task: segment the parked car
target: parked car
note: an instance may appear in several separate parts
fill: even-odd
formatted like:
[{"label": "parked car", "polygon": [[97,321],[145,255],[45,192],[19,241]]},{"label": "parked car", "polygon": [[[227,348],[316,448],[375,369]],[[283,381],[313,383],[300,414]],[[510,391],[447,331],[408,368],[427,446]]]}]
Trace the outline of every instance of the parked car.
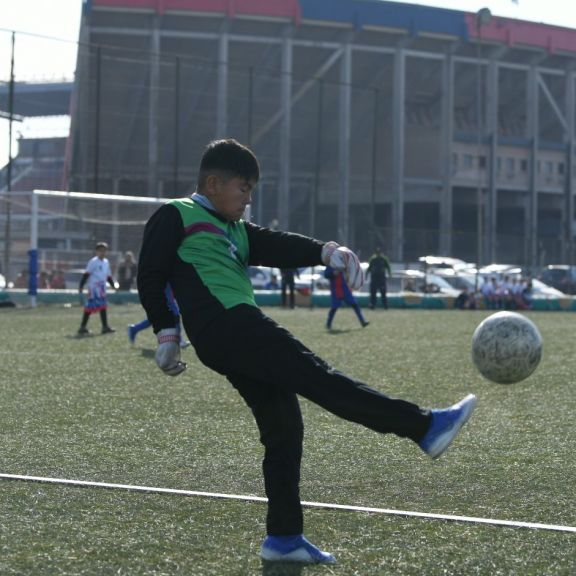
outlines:
[{"label": "parked car", "polygon": [[418,262],[427,269],[432,269],[460,271],[464,271],[474,267],[475,265],[457,258],[441,256],[428,255],[426,256],[422,256],[418,258]]},{"label": "parked car", "polygon": [[526,275],[521,267],[515,265],[507,264],[491,264],[480,268],[479,273],[486,276],[494,276],[498,278],[507,275],[511,277],[514,276]]},{"label": "parked car", "polygon": [[[430,294],[440,294],[454,297],[458,296],[461,290],[456,289],[441,276],[433,272],[426,273],[420,270],[411,269],[393,271],[392,277],[388,283],[389,291],[395,291],[412,292]],[[400,284],[397,289],[395,286],[399,278]]]},{"label": "parked car", "polygon": [[544,268],[540,275],[540,280],[546,284],[566,294],[576,294],[576,267],[567,265],[549,265]]},{"label": "parked car", "polygon": [[248,269],[248,274],[254,290],[264,290],[269,288],[273,282],[273,277],[275,275],[278,288],[280,288],[280,270],[277,268],[273,268],[261,266],[250,266]]},{"label": "parked car", "polygon": [[295,278],[295,288],[303,293],[311,290],[330,290],[330,284],[328,279],[324,277],[325,266],[319,265],[320,266],[308,267],[299,269],[299,274]]},{"label": "parked car", "polygon": [[438,269],[434,270],[434,273],[442,278],[447,282],[455,289],[462,292],[465,288],[472,293],[476,291],[478,285],[478,290],[484,281],[481,275],[478,279],[476,273],[463,272],[459,273],[453,269],[448,268],[444,269]]},{"label": "parked car", "polygon": [[552,297],[561,297],[565,296],[565,293],[545,283],[538,279],[532,279],[533,295],[537,296]]}]

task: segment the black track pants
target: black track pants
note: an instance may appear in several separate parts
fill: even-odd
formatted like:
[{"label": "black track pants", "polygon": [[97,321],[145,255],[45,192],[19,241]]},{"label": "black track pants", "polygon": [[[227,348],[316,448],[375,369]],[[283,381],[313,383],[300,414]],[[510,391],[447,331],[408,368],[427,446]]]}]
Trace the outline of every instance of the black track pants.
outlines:
[{"label": "black track pants", "polygon": [[303,426],[297,395],[303,396],[336,415],[381,433],[391,433],[418,441],[429,428],[430,413],[409,402],[393,399],[334,369],[308,349],[286,330],[264,315],[258,308],[242,305],[229,310],[205,328],[194,343],[199,358],[205,365],[226,376],[241,395],[254,414],[265,450],[263,468],[266,494],[269,500],[267,522],[267,533],[277,535],[298,534],[303,531],[302,514],[299,495],[300,465],[302,454]]}]

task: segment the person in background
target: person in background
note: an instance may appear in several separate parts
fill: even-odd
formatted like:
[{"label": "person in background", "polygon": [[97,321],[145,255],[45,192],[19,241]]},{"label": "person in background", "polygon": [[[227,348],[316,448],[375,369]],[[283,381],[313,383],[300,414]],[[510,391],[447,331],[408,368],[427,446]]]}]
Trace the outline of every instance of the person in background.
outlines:
[{"label": "person in background", "polygon": [[326,326],[328,330],[332,330],[332,322],[337,311],[343,303],[348,304],[354,311],[362,327],[368,326],[369,322],[364,317],[360,308],[347,283],[343,274],[339,271],[327,266],[323,275],[330,281],[331,301],[331,306],[328,315]]},{"label": "person in background", "polygon": [[127,251],[122,262],[118,265],[117,276],[120,291],[129,291],[132,287],[137,275],[137,266],[132,251]]},{"label": "person in background", "polygon": [[270,279],[266,284],[264,287],[267,290],[278,290],[282,287],[281,286],[278,281],[278,278],[276,274],[271,274]]},{"label": "person in background", "polygon": [[476,302],[474,293],[471,294],[467,286],[464,286],[461,293],[457,296],[454,302],[454,307],[461,310],[468,309],[476,309]]},{"label": "person in background", "polygon": [[299,277],[299,273],[297,269],[293,268],[281,268],[281,291],[282,307],[285,308],[289,306],[290,310],[295,308],[295,277]]},{"label": "person in background", "polygon": [[485,276],[480,290],[483,298],[484,304],[486,309],[495,309],[497,305],[495,279],[491,280],[488,276]]},{"label": "person in background", "polygon": [[53,272],[50,280],[50,284],[52,289],[66,289],[66,284],[64,272],[61,270],[57,270]]},{"label": "person in background", "polygon": [[106,285],[107,281],[111,287],[115,289],[115,284],[111,274],[110,264],[106,257],[108,249],[108,244],[104,242],[98,242],[95,247],[96,254],[88,263],[79,283],[79,294],[82,295],[85,284],[88,282],[88,296],[84,303],[84,309],[80,327],[78,331],[78,335],[82,336],[90,333],[87,327],[88,322],[92,314],[99,312],[102,326],[102,334],[106,334],[116,332],[108,323],[107,314],[107,309],[108,305],[107,300]]},{"label": "person in background", "polygon": [[525,286],[522,292],[522,300],[524,309],[528,309],[532,307],[533,299],[533,287],[532,278],[527,278]]},{"label": "person in background", "polygon": [[50,282],[50,278],[49,273],[45,270],[41,270],[38,276],[38,288],[41,289],[50,289],[51,287]]},{"label": "person in background", "polygon": [[514,277],[512,278],[511,295],[511,308],[514,310],[518,309],[522,309],[524,305],[522,298],[522,293],[525,287],[522,278]]},{"label": "person in background", "polygon": [[374,254],[370,258],[367,273],[370,277],[370,309],[375,309],[377,301],[377,293],[380,292],[382,305],[383,309],[388,309],[387,290],[387,279],[391,274],[391,269],[388,258],[382,252],[380,247],[377,247]]},{"label": "person in background", "polygon": [[504,275],[500,282],[497,283],[498,308],[506,310],[512,309],[512,291],[513,285],[510,279],[509,275]]}]

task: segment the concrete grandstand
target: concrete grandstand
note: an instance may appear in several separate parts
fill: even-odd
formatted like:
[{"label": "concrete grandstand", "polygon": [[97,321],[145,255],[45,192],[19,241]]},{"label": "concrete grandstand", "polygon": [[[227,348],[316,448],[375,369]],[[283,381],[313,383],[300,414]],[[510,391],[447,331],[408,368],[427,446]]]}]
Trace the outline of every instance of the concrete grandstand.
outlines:
[{"label": "concrete grandstand", "polygon": [[573,262],[576,30],[495,17],[484,11],[477,14],[375,0],[88,0],[83,12],[73,105],[68,186],[71,190],[135,195],[173,197],[193,190],[197,160],[211,138],[234,137],[251,145],[261,160],[263,177],[255,196],[252,213],[254,221],[346,243],[366,256],[380,244],[395,262],[414,260],[422,254],[437,253],[483,263],[506,260],[534,268],[549,262]]}]

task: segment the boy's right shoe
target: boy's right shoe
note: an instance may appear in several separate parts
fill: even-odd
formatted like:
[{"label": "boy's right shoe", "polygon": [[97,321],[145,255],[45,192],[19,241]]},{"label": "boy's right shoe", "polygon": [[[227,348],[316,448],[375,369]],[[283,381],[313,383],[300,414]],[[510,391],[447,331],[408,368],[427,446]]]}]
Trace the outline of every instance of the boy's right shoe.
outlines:
[{"label": "boy's right shoe", "polygon": [[431,421],[430,426],[427,432],[419,443],[420,448],[429,455],[433,459],[437,458],[447,449],[462,427],[469,419],[477,403],[476,395],[470,394],[461,401],[446,409],[439,409],[431,410]]},{"label": "boy's right shoe", "polygon": [[137,327],[133,324],[128,326],[128,336],[130,344],[134,345],[136,336],[137,333],[135,329]]},{"label": "boy's right shoe", "polygon": [[261,558],[266,561],[283,562],[318,563],[332,563],[336,562],[334,556],[321,550],[309,542],[303,535],[287,536],[269,536],[265,538],[261,548]]},{"label": "boy's right shoe", "polygon": [[80,327],[77,333],[80,336],[86,335],[90,334],[90,330],[88,328],[84,327]]}]

